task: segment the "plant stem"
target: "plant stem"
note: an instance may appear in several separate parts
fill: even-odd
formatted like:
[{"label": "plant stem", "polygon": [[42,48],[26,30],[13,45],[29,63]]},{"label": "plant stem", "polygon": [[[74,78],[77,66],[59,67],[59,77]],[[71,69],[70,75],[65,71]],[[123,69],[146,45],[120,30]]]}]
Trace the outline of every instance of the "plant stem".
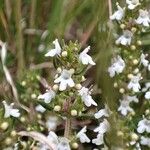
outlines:
[{"label": "plant stem", "polygon": [[64,137],[69,138],[70,132],[71,123],[71,119],[69,118],[67,118],[65,124],[65,128]]},{"label": "plant stem", "polygon": [[20,78],[21,77],[25,66],[24,59],[23,44],[23,36],[21,24],[21,18],[22,20],[21,11],[21,0],[16,0],[14,1],[16,6],[15,10],[15,14],[16,28],[16,41],[17,57],[18,65],[17,72],[17,76]]}]

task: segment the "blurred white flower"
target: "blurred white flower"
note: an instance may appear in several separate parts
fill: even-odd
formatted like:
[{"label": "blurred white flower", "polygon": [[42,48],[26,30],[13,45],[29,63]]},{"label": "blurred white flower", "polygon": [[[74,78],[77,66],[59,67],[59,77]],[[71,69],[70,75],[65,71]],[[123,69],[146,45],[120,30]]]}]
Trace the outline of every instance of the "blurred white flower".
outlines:
[{"label": "blurred white flower", "polygon": [[119,3],[116,3],[117,7],[118,10],[111,16],[110,17],[111,20],[116,20],[120,21],[124,16],[125,12],[125,8],[121,8],[119,5]]},{"label": "blurred white flower", "polygon": [[68,139],[64,137],[60,137],[59,140],[59,144],[57,146],[57,150],[71,150],[69,143],[69,140]]},{"label": "blurred white flower", "polygon": [[109,122],[105,119],[104,118],[103,122],[100,123],[98,127],[94,129],[94,132],[98,132],[99,134],[103,134],[107,132],[110,128],[110,126]]},{"label": "blurred white flower", "polygon": [[75,85],[75,84],[72,78],[71,77],[72,75],[69,70],[64,69],[59,77],[54,80],[54,83],[60,83],[59,88],[60,91],[62,91],[66,90],[67,86],[72,87],[76,86]]},{"label": "blurred white flower", "polygon": [[[48,136],[47,137],[47,138],[51,144],[51,147],[55,150],[71,150],[69,144],[69,140],[67,138],[63,137],[59,137],[52,131],[50,131]],[[38,150],[49,150],[48,146],[45,144],[41,144],[40,142],[40,148],[39,146],[40,149]]]},{"label": "blurred white flower", "polygon": [[11,116],[18,118],[20,115],[20,113],[18,109],[14,109],[14,107],[13,109],[14,103],[12,103],[9,105],[5,102],[7,101],[2,101],[3,104],[5,109],[4,118],[7,118]]},{"label": "blurred white flower", "polygon": [[101,145],[104,144],[104,134],[99,133],[96,138],[92,140],[92,143],[97,145]]},{"label": "blurred white flower", "polygon": [[79,138],[81,143],[89,143],[90,141],[90,140],[87,136],[86,134],[87,128],[86,126],[84,127],[77,133],[76,137]]},{"label": "blurred white flower", "polygon": [[47,127],[49,131],[54,130],[56,129],[58,121],[58,117],[54,116],[49,116],[46,122],[46,127]]},{"label": "blurred white flower", "polygon": [[139,101],[136,95],[132,96],[126,95],[122,96],[125,97],[123,98],[129,101],[129,102],[133,102],[138,103]]},{"label": "blurred white flower", "polygon": [[146,86],[142,89],[142,92],[146,92],[149,88],[150,90],[150,82],[148,82],[144,85]]},{"label": "blurred white flower", "polygon": [[137,131],[139,133],[144,133],[146,131],[148,133],[150,133],[150,120],[149,120],[145,118],[143,120],[139,121]]},{"label": "blurred white flower", "polygon": [[120,111],[122,115],[126,116],[128,112],[134,112],[134,110],[128,105],[130,105],[130,101],[126,99],[122,99],[124,100],[120,100],[120,105],[118,109],[118,111]]},{"label": "blurred white flower", "polygon": [[128,5],[128,9],[132,10],[136,8],[136,7],[140,5],[140,4],[139,0],[126,0],[126,2]]},{"label": "blurred white flower", "polygon": [[142,53],[141,56],[141,62],[145,68],[146,67],[147,67],[149,63],[149,61],[145,59],[146,57],[147,56]]},{"label": "blurred white flower", "polygon": [[80,95],[82,100],[87,107],[90,107],[92,105],[97,106],[97,104],[92,98],[90,94],[91,94],[91,93],[88,88],[82,87],[79,91],[79,95]]},{"label": "blurred white flower", "polygon": [[108,69],[108,70],[110,77],[114,77],[116,73],[117,74],[118,74],[122,73],[125,67],[125,63],[123,59],[118,55],[118,56],[112,59],[112,64]]},{"label": "blurred white flower", "polygon": [[102,109],[95,113],[94,116],[96,119],[99,119],[104,116],[105,117],[109,117],[109,112],[107,108],[103,108],[105,109]]},{"label": "blurred white flower", "polygon": [[46,110],[43,106],[39,104],[39,105],[36,106],[35,109],[37,112],[41,112],[42,113],[46,111]]},{"label": "blurred white flower", "polygon": [[95,65],[95,63],[92,59],[92,57],[87,54],[89,52],[90,48],[90,46],[89,46],[83,50],[79,55],[79,59],[82,63],[82,64],[86,65],[91,64],[91,65]]},{"label": "blurred white flower", "polygon": [[54,91],[50,89],[51,90],[47,90],[47,92],[38,96],[38,99],[43,99],[45,103],[50,103],[51,101],[55,96],[55,92]]},{"label": "blurred white flower", "polygon": [[139,12],[139,16],[136,20],[137,25],[138,24],[142,24],[144,26],[149,27],[150,21],[150,19],[149,14],[147,10],[144,10],[140,9]]},{"label": "blurred white flower", "polygon": [[150,138],[142,136],[141,139],[140,144],[143,145],[150,147]]},{"label": "blurred white flower", "polygon": [[54,49],[50,49],[48,53],[45,54],[46,57],[51,56],[49,57],[54,57],[56,55],[60,55],[61,52],[61,48],[59,43],[57,38],[56,40],[55,38],[55,42],[54,40],[53,43],[55,46],[55,48]]},{"label": "blurred white flower", "polygon": [[141,76],[139,75],[135,76],[133,76],[130,81],[128,85],[128,89],[131,89],[135,92],[140,92],[138,91],[142,88],[141,87],[139,83],[140,79],[141,81]]},{"label": "blurred white flower", "polygon": [[145,93],[145,99],[150,99],[150,91],[149,91]]},{"label": "blurred white flower", "polygon": [[128,30],[124,30],[123,32],[123,36],[122,34],[116,41],[116,44],[120,44],[126,46],[131,44],[132,36],[133,38],[133,33],[132,32]]}]

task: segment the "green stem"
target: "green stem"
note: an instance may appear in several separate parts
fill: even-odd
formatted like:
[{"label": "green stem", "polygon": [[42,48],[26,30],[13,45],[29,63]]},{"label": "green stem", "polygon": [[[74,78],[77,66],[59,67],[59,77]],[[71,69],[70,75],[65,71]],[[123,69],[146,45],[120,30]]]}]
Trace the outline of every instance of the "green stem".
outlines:
[{"label": "green stem", "polygon": [[22,20],[21,11],[21,0],[15,0],[15,7],[16,5],[15,9],[15,13],[16,29],[16,41],[17,57],[18,64],[17,75],[19,77],[21,77],[25,66],[24,59],[23,44],[24,46],[23,41],[23,36],[21,24],[21,18]]}]

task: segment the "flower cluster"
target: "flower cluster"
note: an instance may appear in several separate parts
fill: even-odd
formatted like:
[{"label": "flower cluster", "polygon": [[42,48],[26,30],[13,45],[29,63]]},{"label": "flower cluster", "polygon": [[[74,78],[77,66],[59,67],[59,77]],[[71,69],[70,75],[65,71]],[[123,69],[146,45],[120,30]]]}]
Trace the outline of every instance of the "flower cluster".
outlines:
[{"label": "flower cluster", "polygon": [[[116,5],[118,10],[110,17],[111,20],[115,20],[120,26],[121,32],[121,36],[118,37],[115,42],[117,51],[115,53],[118,55],[112,59],[112,65],[108,69],[109,74],[111,78],[113,78],[114,82],[114,86],[119,92],[120,105],[118,109],[122,116],[126,116],[124,119],[124,126],[128,122],[132,122],[134,125],[134,127],[129,125],[128,128],[129,132],[135,131],[130,135],[126,134],[126,138],[127,146],[130,148],[144,149],[145,145],[146,146],[150,147],[150,141],[149,136],[143,133],[149,133],[150,124],[149,123],[149,112],[148,110],[149,104],[148,100],[150,99],[149,84],[150,83],[145,80],[149,80],[150,63],[149,62],[149,55],[147,52],[145,55],[145,51],[140,40],[141,34],[149,29],[150,23],[150,16],[148,12],[144,7],[144,2],[139,0],[126,0],[126,5],[122,8],[117,2]],[[144,119],[140,117],[144,115]],[[135,121],[135,117],[139,122]],[[138,136],[139,133],[143,135]],[[140,107],[141,104],[141,109]]]}]

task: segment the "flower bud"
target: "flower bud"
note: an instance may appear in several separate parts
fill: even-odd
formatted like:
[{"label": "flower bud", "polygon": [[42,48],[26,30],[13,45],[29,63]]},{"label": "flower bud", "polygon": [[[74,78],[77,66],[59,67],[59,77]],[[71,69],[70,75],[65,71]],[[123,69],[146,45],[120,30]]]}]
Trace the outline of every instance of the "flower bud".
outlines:
[{"label": "flower bud", "polygon": [[139,73],[139,70],[140,69],[136,68],[133,73],[135,74]]},{"label": "flower bud", "polygon": [[78,51],[78,48],[76,47],[73,49],[76,51]]},{"label": "flower bud", "polygon": [[80,84],[76,84],[75,87],[78,91],[79,90],[82,88],[82,85]]},{"label": "flower bud", "polygon": [[57,91],[59,87],[58,86],[56,83],[53,87],[53,90],[56,91]]},{"label": "flower bud", "polygon": [[27,127],[27,131],[31,131],[31,127]]},{"label": "flower bud", "polygon": [[86,80],[84,76],[83,75],[81,81],[84,82]]},{"label": "flower bud", "polygon": [[77,116],[77,110],[73,109],[72,111],[71,109],[71,115],[73,116]]},{"label": "flower bud", "polygon": [[138,30],[136,29],[138,28],[132,27],[131,31],[134,33]]},{"label": "flower bud", "polygon": [[12,137],[15,137],[17,134],[15,130],[12,130],[14,131],[10,131],[12,132],[10,133]]},{"label": "flower bud", "polygon": [[57,73],[54,77],[54,79],[58,78],[58,74]]},{"label": "flower bud", "polygon": [[8,136],[5,140],[5,143],[6,145],[10,145],[12,143],[12,139],[9,137]]},{"label": "flower bud", "polygon": [[36,94],[32,94],[31,97],[33,99],[35,99],[37,97]]},{"label": "flower bud", "polygon": [[72,74],[74,74],[75,70],[72,68],[68,71]]},{"label": "flower bud", "polygon": [[63,51],[62,54],[63,57],[66,57],[68,55],[67,51]]},{"label": "flower bud", "polygon": [[132,54],[131,56],[130,54],[129,59],[131,59],[132,61],[133,57]]},{"label": "flower bud", "polygon": [[42,118],[41,114],[37,114],[37,118],[40,119]]},{"label": "flower bud", "polygon": [[150,114],[150,110],[148,109],[146,109],[145,113],[146,115]]},{"label": "flower bud", "polygon": [[122,131],[118,131],[117,134],[117,136],[124,136],[124,133]]},{"label": "flower bud", "polygon": [[115,89],[116,88],[118,87],[118,83],[116,81],[114,84]]},{"label": "flower bud", "polygon": [[25,122],[26,121],[25,117],[22,116],[20,119],[21,122]]},{"label": "flower bud", "polygon": [[57,69],[58,74],[59,73],[63,72],[62,71],[62,70],[59,66]]},{"label": "flower bud", "polygon": [[119,91],[122,95],[125,91],[125,89],[124,88],[120,88]]},{"label": "flower bud", "polygon": [[73,149],[77,149],[79,147],[78,143],[74,142],[73,144],[72,142],[72,147]]},{"label": "flower bud", "polygon": [[138,64],[138,60],[136,59],[134,59],[133,62],[134,65],[137,65]]},{"label": "flower bud", "polygon": [[133,133],[131,134],[131,138],[133,141],[137,141],[139,138],[137,134]]},{"label": "flower bud", "polygon": [[121,24],[120,27],[121,29],[125,29],[126,25],[125,24]]},{"label": "flower bud", "polygon": [[54,111],[59,112],[61,110],[61,106],[57,105],[54,107]]},{"label": "flower bud", "polygon": [[142,44],[142,43],[139,39],[137,42],[138,47],[139,46],[143,45]]},{"label": "flower bud", "polygon": [[0,126],[0,127],[2,130],[6,130],[7,129],[9,125],[8,122],[3,122]]},{"label": "flower bud", "polygon": [[131,45],[130,49],[131,47],[131,50],[136,50],[136,46],[135,45]]},{"label": "flower bud", "polygon": [[26,86],[26,81],[22,81],[21,84],[22,86]]},{"label": "flower bud", "polygon": [[127,75],[128,79],[132,79],[133,75],[134,74],[129,74]]}]

